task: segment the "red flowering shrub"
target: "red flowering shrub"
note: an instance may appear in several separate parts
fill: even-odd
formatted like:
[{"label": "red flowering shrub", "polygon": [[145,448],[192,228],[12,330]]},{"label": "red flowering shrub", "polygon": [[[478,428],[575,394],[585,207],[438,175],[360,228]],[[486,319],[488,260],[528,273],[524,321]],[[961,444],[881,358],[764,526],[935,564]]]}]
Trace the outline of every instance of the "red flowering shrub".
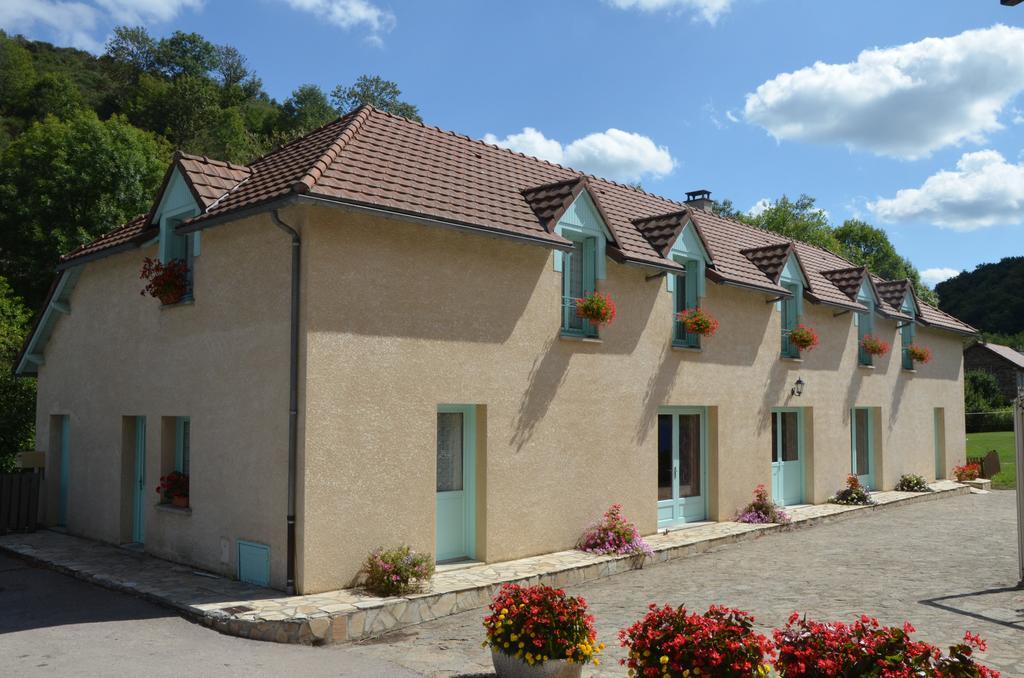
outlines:
[{"label": "red flowering shrub", "polygon": [[189,497],[189,476],[175,471],[160,477],[159,484],[156,489],[157,493],[161,495],[163,502],[169,502],[176,497]]},{"label": "red flowering shrub", "polygon": [[878,357],[885,355],[891,348],[889,343],[872,335],[868,334],[862,338],[860,345],[867,354]]},{"label": "red flowering shrub", "polygon": [[706,337],[713,336],[717,331],[719,327],[719,321],[702,309],[698,307],[687,309],[676,314],[676,319],[681,322],[686,332],[691,334],[695,334]]},{"label": "red flowering shrub", "polygon": [[531,666],[550,660],[564,659],[571,663],[585,664],[591,662],[599,664],[597,656],[605,645],[596,643],[596,632],[593,626],[593,616],[588,613],[586,601],[581,597],[567,597],[563,590],[541,585],[525,587],[507,582],[494,597],[489,607],[491,613],[484,618],[484,626],[487,630],[484,646],[490,646],[493,651],[520,659]]},{"label": "red flowering shrub", "polygon": [[841,489],[834,495],[828,498],[828,503],[848,505],[872,505],[876,503],[870,496],[868,492],[860,482],[858,476],[852,474],[848,474],[846,484],[846,488]]},{"label": "red flowering shrub", "polygon": [[790,333],[789,337],[792,344],[797,347],[800,351],[807,351],[811,350],[819,344],[819,337],[815,330],[803,324],[798,324]]},{"label": "red flowering shrub", "polygon": [[593,292],[587,296],[576,300],[576,312],[578,317],[584,318],[595,325],[610,325],[616,316],[617,309],[615,303],[607,293],[603,295],[597,292]]},{"label": "red flowering shrub", "polygon": [[139,293],[143,295],[148,294],[160,300],[165,305],[177,303],[183,298],[188,290],[188,268],[185,262],[180,259],[171,260],[165,264],[157,260],[145,257],[139,279],[148,281],[145,288]]},{"label": "red flowering shrub", "polygon": [[976,463],[968,463],[963,465],[954,467],[953,472],[957,481],[962,481],[975,480],[979,478],[982,470],[980,464]]},{"label": "red flowering shrub", "polygon": [[788,678],[858,678],[863,676],[881,678],[909,678],[919,676],[956,676],[997,677],[998,673],[975,663],[972,656],[973,646],[984,650],[984,643],[969,633],[965,638],[965,643],[952,647],[950,656],[944,657],[939,649],[927,643],[913,640],[910,636],[915,630],[908,622],[901,627],[884,627],[876,620],[865,615],[851,624],[838,622],[826,623],[808,620],[793,612],[786,626],[773,632],[778,655],[775,665],[777,671]]},{"label": "red flowering shrub", "polygon": [[707,675],[727,678],[768,675],[772,646],[766,637],[752,631],[754,618],[742,611],[720,606],[711,606],[706,614],[688,613],[684,607],[674,608],[667,605],[661,608],[652,603],[648,614],[630,627],[619,632],[620,644],[628,650],[628,659],[619,660],[621,664],[628,666],[631,674],[641,677]]},{"label": "red flowering shrub", "polygon": [[754,491],[754,499],[744,508],[740,510],[735,518],[737,522],[752,524],[791,524],[791,517],[771,499],[764,484],[759,484]]},{"label": "red flowering shrub", "polygon": [[909,344],[906,349],[911,360],[916,363],[926,364],[931,361],[932,357],[931,349],[926,346],[920,346],[916,344]]}]

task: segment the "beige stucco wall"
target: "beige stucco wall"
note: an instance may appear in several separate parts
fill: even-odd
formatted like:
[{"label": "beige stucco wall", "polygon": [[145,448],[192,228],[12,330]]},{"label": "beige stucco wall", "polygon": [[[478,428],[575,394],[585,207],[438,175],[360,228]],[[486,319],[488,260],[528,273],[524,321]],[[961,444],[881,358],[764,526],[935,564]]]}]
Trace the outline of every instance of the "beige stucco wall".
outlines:
[{"label": "beige stucco wall", "polygon": [[[779,360],[779,311],[759,293],[709,283],[704,306],[721,321],[721,330],[698,352],[671,349],[671,297],[664,278],[646,279],[653,271],[608,262],[608,276],[597,286],[617,299],[619,316],[597,344],[559,338],[561,281],[550,252],[540,247],[323,208],[311,208],[303,220],[304,255],[305,381],[299,580],[301,590],[314,591],[347,585],[370,549],[405,542],[428,552],[434,548],[436,405],[473,404],[485,407],[485,453],[479,469],[477,557],[496,561],[572,547],[582,529],[614,501],[648,534],[656,529],[656,412],[661,405],[709,406],[710,518],[729,519],[758,483],[770,484],[770,410],[778,405],[807,407],[807,501],[820,502],[841,486],[850,468],[850,408],[875,407],[879,483],[888,489],[904,471],[934,477],[933,415],[936,407],[945,408],[946,469],[964,459],[961,340],[955,335],[921,329],[917,338],[931,347],[936,358],[913,374],[900,370],[896,324],[878,317],[875,332],[894,343],[894,351],[869,369],[856,367],[856,330],[851,315],[806,303],[803,321],[819,330],[823,342],[801,362]],[[807,383],[801,399],[789,394],[798,375]]]},{"label": "beige stucco wall", "polygon": [[[434,551],[436,409],[439,404],[477,404],[477,558],[495,561],[570,548],[583,528],[616,501],[646,534],[656,530],[656,413],[662,405],[708,406],[709,518],[729,519],[758,483],[770,484],[770,410],[778,405],[807,407],[807,501],[820,502],[840,486],[850,467],[850,407],[875,407],[879,481],[889,488],[904,471],[934,477],[933,409],[944,408],[945,469],[964,458],[961,341],[956,335],[919,329],[919,340],[931,346],[936,359],[913,374],[900,371],[895,323],[877,318],[876,331],[895,345],[873,370],[857,368],[853,317],[806,303],[804,321],[818,329],[823,343],[801,362],[779,360],[779,313],[763,294],[709,283],[704,306],[721,321],[721,330],[698,352],[671,349],[671,297],[663,277],[647,280],[651,270],[609,263],[600,287],[618,301],[619,316],[597,344],[559,338],[561,280],[550,251],[542,247],[325,208],[291,207],[282,213],[303,235],[302,323],[298,511],[298,585],[305,593],[348,585],[371,548],[406,542],[423,551]],[[51,415],[71,415],[70,531],[113,542],[125,542],[131,453],[123,416],[148,416],[146,548],[153,553],[228,574],[234,574],[237,538],[270,544],[272,585],[284,586],[287,436],[289,240],[264,215],[205,230],[196,269],[196,304],[160,310],[158,301],[139,295],[138,267],[149,250],[119,254],[87,264],[71,299],[72,314],[57,322],[39,377],[38,441],[48,449],[47,517],[55,520],[58,460],[50,429]],[[161,417],[192,417],[192,514],[188,517],[155,509],[161,452]],[[798,375],[807,383],[802,399],[788,395]]]},{"label": "beige stucco wall", "polygon": [[[156,256],[156,246],[115,255],[87,264],[70,299],[71,313],[57,322],[39,371],[37,439],[47,452],[45,517],[50,524],[56,522],[60,456],[50,428],[52,415],[70,415],[70,479],[68,531],[118,544],[130,539],[130,497],[134,439],[123,430],[123,416],[147,416],[147,461],[145,494],[145,549],[151,553],[228,574],[236,573],[236,539],[270,544],[272,584],[284,586],[288,396],[288,330],[290,241],[264,216],[203,233],[201,255],[195,259],[195,303],[161,309],[158,300],[140,295],[139,269],[144,256]],[[162,448],[174,440],[163,435],[162,417],[191,417],[191,516],[156,509],[158,483]]]}]

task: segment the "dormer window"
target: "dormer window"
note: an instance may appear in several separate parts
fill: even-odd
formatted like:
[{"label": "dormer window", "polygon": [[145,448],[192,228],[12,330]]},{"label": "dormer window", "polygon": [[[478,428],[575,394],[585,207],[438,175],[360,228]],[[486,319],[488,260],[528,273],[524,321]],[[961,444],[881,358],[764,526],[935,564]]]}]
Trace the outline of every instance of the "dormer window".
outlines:
[{"label": "dormer window", "polygon": [[585,297],[596,291],[597,251],[597,237],[583,237],[577,240],[570,234],[570,238],[573,242],[573,250],[562,253],[562,333],[569,336],[590,337],[598,337],[597,327],[577,314],[577,300]]},{"label": "dormer window", "polygon": [[790,253],[784,267],[779,275],[779,284],[789,292],[789,296],[782,298],[779,306],[781,313],[781,354],[783,358],[795,359],[800,358],[800,350],[792,340],[790,336],[800,322],[803,309],[803,294],[805,286],[805,280],[800,266],[795,254]]},{"label": "dormer window", "polygon": [[865,281],[862,285],[857,301],[867,308],[867,312],[858,312],[855,317],[858,330],[858,364],[862,366],[873,366],[873,356],[865,349],[864,342],[865,337],[874,334],[874,322],[875,300]]},{"label": "dormer window", "polygon": [[912,304],[905,302],[902,309],[903,313],[909,316],[911,320],[903,320],[900,330],[902,353],[902,368],[905,370],[914,370],[914,362],[908,352],[908,348],[914,341],[916,333],[915,322],[915,312]]},{"label": "dormer window", "polygon": [[678,318],[678,314],[684,311],[698,307],[699,303],[698,297],[700,274],[700,262],[692,259],[684,261],[685,273],[674,274],[673,306],[674,310],[673,341],[674,346],[684,348],[700,348],[700,335],[688,333],[684,325]]}]

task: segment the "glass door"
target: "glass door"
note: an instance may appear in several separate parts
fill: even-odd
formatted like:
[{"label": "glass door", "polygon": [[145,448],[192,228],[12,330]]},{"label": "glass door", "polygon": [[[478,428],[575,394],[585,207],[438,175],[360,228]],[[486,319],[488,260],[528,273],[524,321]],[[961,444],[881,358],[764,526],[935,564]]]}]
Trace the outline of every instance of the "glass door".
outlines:
[{"label": "glass door", "polygon": [[145,467],[146,417],[137,415],[135,426],[136,439],[135,444],[133,508],[132,515],[132,542],[140,544],[144,543],[144,512],[146,492]]},{"label": "glass door", "polygon": [[437,414],[436,466],[436,540],[435,559],[440,562],[472,558],[474,554],[475,528],[475,439],[474,408],[470,406],[439,406]]},{"label": "glass door", "polygon": [[706,440],[704,408],[680,408],[662,408],[658,415],[658,526],[663,527],[706,520],[707,516],[706,486],[707,482],[706,465]]},{"label": "glass door", "polygon": [[774,409],[772,415],[772,497],[775,502],[784,506],[803,503],[805,479],[804,474],[804,449],[803,412],[800,408]]},{"label": "glass door", "polygon": [[873,425],[870,408],[854,408],[851,417],[852,456],[851,473],[857,476],[861,484],[869,489],[875,489],[873,450],[874,444]]}]

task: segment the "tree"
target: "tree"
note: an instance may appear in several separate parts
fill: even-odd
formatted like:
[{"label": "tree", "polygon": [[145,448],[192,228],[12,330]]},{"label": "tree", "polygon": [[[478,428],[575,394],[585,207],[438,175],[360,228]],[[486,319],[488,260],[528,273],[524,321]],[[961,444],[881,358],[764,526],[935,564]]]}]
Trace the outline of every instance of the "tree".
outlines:
[{"label": "tree", "polygon": [[156,67],[166,76],[172,78],[183,76],[206,76],[218,67],[219,54],[217,47],[198,34],[175,31],[171,36],[160,40],[157,44],[155,54]]},{"label": "tree", "polygon": [[979,264],[973,271],[962,273],[935,286],[941,301],[941,309],[960,318],[977,328],[990,332],[1012,335],[1024,332],[1024,289],[1024,256],[1005,257],[1000,262]]},{"label": "tree", "polygon": [[13,362],[21,347],[30,324],[31,314],[20,298],[16,296],[7,281],[0,276],[0,473],[13,469],[14,454],[32,448],[35,418],[35,383],[34,379],[18,378],[13,375]]},{"label": "tree", "polygon": [[814,197],[803,194],[794,202],[784,195],[757,215],[742,215],[740,220],[793,239],[802,241],[836,253],[842,251],[835,237],[826,212],[816,206]]},{"label": "tree", "polygon": [[400,100],[401,92],[397,84],[393,81],[385,80],[379,76],[361,75],[353,85],[347,87],[340,85],[336,86],[331,94],[331,99],[338,111],[343,114],[348,113],[363,104],[369,104],[381,110],[419,122],[423,122],[416,106]]},{"label": "tree", "polygon": [[143,26],[134,27],[118,26],[114,28],[112,37],[107,41],[105,55],[115,66],[124,81],[134,81],[140,74],[156,72],[157,63],[157,44]]},{"label": "tree", "polygon": [[176,148],[195,153],[202,153],[204,149],[200,145],[200,140],[220,116],[219,95],[216,84],[209,78],[187,75],[183,75],[175,79],[162,98],[161,109],[165,116],[166,124],[164,134]]},{"label": "tree", "polygon": [[50,73],[40,77],[32,88],[26,106],[31,108],[33,117],[40,120],[50,114],[60,118],[67,118],[82,107],[82,100],[78,88],[66,75]]},{"label": "tree", "polygon": [[36,78],[36,74],[31,55],[24,47],[0,32],[0,111],[7,112],[13,112],[21,107]]},{"label": "tree", "polygon": [[964,381],[965,395],[965,410],[970,413],[977,412],[987,412],[1001,407],[1005,404],[997,381],[994,375],[985,371],[974,370],[966,372]]},{"label": "tree", "polygon": [[303,133],[316,128],[328,122],[337,116],[337,112],[332,107],[321,89],[316,84],[304,84],[297,88],[282,106],[282,127],[289,131]]},{"label": "tree", "polygon": [[857,219],[850,219],[834,230],[834,234],[841,247],[840,254],[859,266],[864,266],[877,275],[888,280],[910,280],[917,296],[927,303],[937,306],[938,296],[921,282],[919,272],[909,260],[899,255],[884,230]]},{"label": "tree", "polygon": [[221,84],[225,89],[238,85],[251,75],[247,65],[247,58],[233,46],[224,45],[216,47],[217,63],[215,70],[220,79]]},{"label": "tree", "polygon": [[32,308],[41,305],[59,256],[122,224],[132,217],[148,209],[169,161],[170,149],[166,143],[132,126],[120,115],[101,122],[92,111],[79,111],[65,121],[52,116],[32,125],[6,148],[0,158],[0,201],[5,207],[0,213],[0,272]]}]

